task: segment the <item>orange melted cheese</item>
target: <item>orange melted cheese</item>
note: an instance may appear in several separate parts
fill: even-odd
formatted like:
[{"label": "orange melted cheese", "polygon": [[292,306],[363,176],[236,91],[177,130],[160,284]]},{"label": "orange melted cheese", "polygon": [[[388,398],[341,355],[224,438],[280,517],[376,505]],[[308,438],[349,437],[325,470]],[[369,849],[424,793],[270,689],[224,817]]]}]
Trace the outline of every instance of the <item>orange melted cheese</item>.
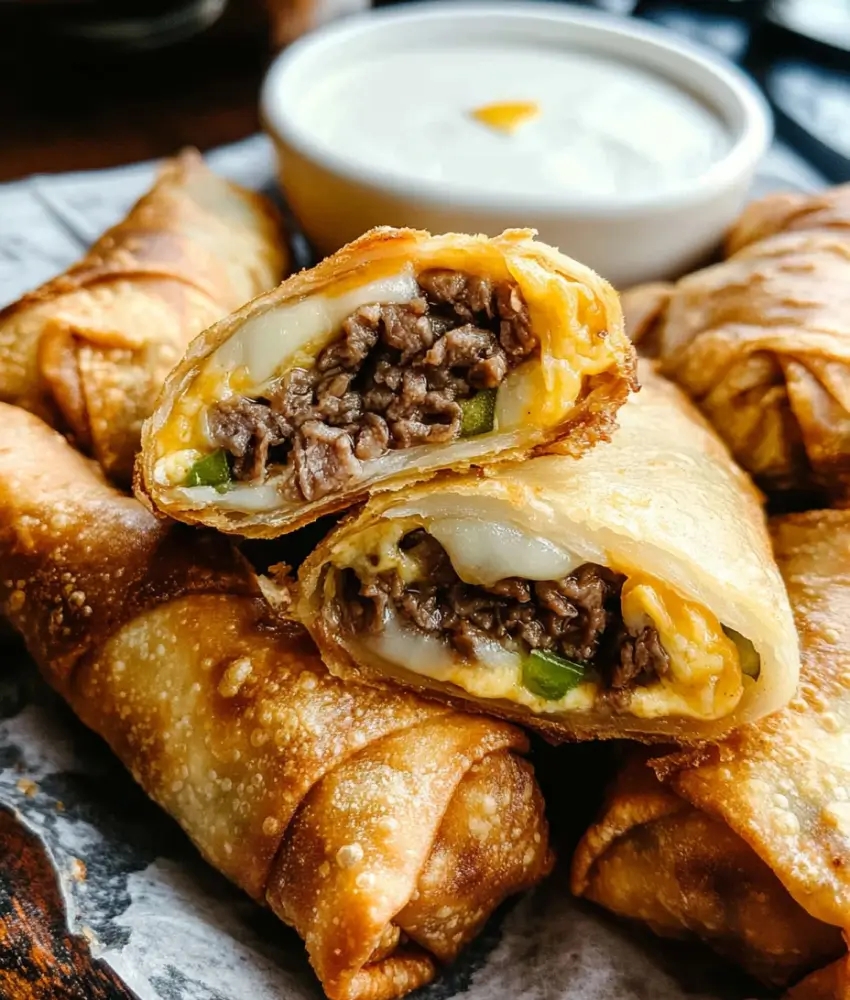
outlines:
[{"label": "orange melted cheese", "polygon": [[471,112],[472,117],[493,130],[509,134],[514,133],[521,125],[538,117],[541,113],[539,105],[535,102],[500,102],[479,107]]}]

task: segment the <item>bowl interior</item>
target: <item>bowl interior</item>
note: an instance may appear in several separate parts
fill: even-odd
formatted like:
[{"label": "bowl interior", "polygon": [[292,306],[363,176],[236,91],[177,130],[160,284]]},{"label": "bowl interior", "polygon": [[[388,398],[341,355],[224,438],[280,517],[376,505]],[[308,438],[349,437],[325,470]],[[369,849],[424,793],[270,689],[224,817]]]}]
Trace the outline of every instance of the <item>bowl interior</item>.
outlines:
[{"label": "bowl interior", "polygon": [[714,111],[732,137],[729,151],[698,176],[662,193],[613,200],[565,192],[558,205],[581,213],[636,210],[705,195],[753,169],[766,148],[770,134],[770,118],[765,101],[746,76],[730,64],[660,28],[602,14],[538,3],[508,4],[466,4],[424,3],[374,11],[340,22],[298,42],[279,57],[270,69],[262,93],[262,112],[268,126],[287,145],[332,172],[367,186],[392,189],[396,194],[445,203],[453,200],[484,209],[496,209],[507,202],[532,208],[552,203],[551,195],[495,195],[487,192],[459,195],[422,179],[402,183],[397,176],[385,175],[379,162],[366,168],[347,159],[344,150],[332,148],[311,131],[309,120],[297,111],[303,96],[334,68],[376,58],[388,51],[467,39],[482,43],[521,43],[594,53],[635,65],[673,82]]}]

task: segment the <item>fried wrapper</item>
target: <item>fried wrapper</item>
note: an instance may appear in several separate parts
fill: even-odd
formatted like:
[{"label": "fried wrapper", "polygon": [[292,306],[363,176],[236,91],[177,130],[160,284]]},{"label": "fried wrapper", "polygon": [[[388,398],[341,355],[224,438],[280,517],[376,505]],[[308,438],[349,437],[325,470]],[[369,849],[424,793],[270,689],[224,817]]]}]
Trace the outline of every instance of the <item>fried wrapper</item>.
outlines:
[{"label": "fried wrapper", "polygon": [[666,282],[654,282],[632,288],[621,294],[621,301],[627,333],[632,342],[636,346],[641,357],[655,358],[658,352],[657,340],[659,323],[663,318],[673,293],[674,285]]},{"label": "fried wrapper", "polygon": [[80,262],[0,312],[0,400],[26,407],[72,437],[76,445],[95,457],[110,477],[128,486],[144,418],[149,414],[166,375],[179,359],[193,337],[206,327],[281,280],[288,263],[278,213],[266,199],[212,174],[196,152],[187,151],[164,165],[155,184],[120,223],[103,235]]},{"label": "fried wrapper", "polygon": [[159,521],[136,501],[120,495],[64,439],[28,412],[0,404],[6,434],[0,447],[0,609],[23,635],[42,671],[87,725],[104,737],[143,788],[180,823],[210,863],[298,931],[327,995],[334,1000],[389,1000],[432,980],[439,963],[452,960],[504,898],[535,883],[552,867],[543,805],[531,767],[522,757],[528,742],[514,726],[456,712],[409,696],[347,685],[329,674],[305,632],[272,612],[251,570],[225,539]]},{"label": "fried wrapper", "polygon": [[850,185],[812,196],[777,195],[749,205],[728,236],[729,259],[683,278],[673,287],[665,312],[648,328],[639,306],[652,296],[639,288],[625,295],[638,317],[634,328],[644,338],[641,347],[661,358],[663,371],[694,399],[728,445],[740,464],[771,490],[826,488],[844,494],[850,474]]},{"label": "fried wrapper", "polygon": [[850,980],[848,980],[848,958],[844,957],[829,965],[812,973],[803,980],[791,988],[785,995],[784,1000],[850,1000]]},{"label": "fried wrapper", "polygon": [[618,409],[634,384],[634,352],[624,333],[619,301],[613,289],[593,272],[537,240],[530,231],[509,231],[495,238],[383,228],[373,230],[308,271],[304,271],[205,332],[168,379],[156,409],[145,425],[136,491],[159,510],[177,519],[254,537],[275,537],[356,503],[372,493],[394,491],[448,469],[460,470],[549,451],[576,456],[611,434]]},{"label": "fried wrapper", "polygon": [[[639,372],[643,387],[620,411],[618,433],[579,460],[548,455],[475,474],[446,477],[395,493],[378,495],[329,534],[301,566],[295,614],[311,632],[332,671],[378,683],[399,684],[523,722],[556,740],[627,736],[650,741],[707,739],[783,707],[795,691],[799,668],[796,632],[785,589],[773,557],[759,496],[708,425],[678,389],[645,366]],[[625,653],[650,625],[663,648],[656,670],[640,666],[641,651]],[[597,598],[601,580],[619,579],[620,590]],[[599,630],[591,643],[584,630]]]},{"label": "fried wrapper", "polygon": [[[777,558],[789,589],[802,644],[802,673],[797,695],[784,710],[734,733],[720,744],[649,759],[632,761],[615,784],[601,819],[587,832],[574,858],[573,889],[618,913],[644,921],[662,933],[697,934],[769,984],[784,985],[846,952],[844,934],[850,927],[850,754],[847,735],[850,728],[850,514],[844,511],[817,511],[777,519],[772,525]],[[845,972],[838,966],[810,981],[805,989],[846,981]]]}]

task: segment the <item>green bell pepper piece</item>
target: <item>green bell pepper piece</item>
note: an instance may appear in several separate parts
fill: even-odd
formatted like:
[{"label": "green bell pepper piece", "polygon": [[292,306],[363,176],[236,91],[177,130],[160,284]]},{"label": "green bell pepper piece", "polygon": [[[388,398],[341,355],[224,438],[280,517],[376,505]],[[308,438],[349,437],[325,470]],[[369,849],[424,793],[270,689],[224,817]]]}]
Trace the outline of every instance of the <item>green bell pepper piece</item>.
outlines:
[{"label": "green bell pepper piece", "polygon": [[185,483],[187,487],[204,486],[213,486],[220,492],[225,492],[231,481],[231,476],[227,454],[223,449],[219,449],[196,461],[190,470]]},{"label": "green bell pepper piece", "polygon": [[492,431],[494,424],[494,417],[497,389],[485,389],[477,392],[470,398],[460,403],[462,412],[461,437],[471,437]]},{"label": "green bell pepper piece", "polygon": [[742,673],[757,680],[760,672],[760,657],[751,641],[736,631],[723,625],[722,628],[727,637],[733,641],[738,650]]},{"label": "green bell pepper piece", "polygon": [[585,679],[587,671],[585,666],[550,652],[535,650],[524,660],[522,670],[522,684],[527,690],[544,699],[554,701],[560,700],[566,693],[575,687]]}]

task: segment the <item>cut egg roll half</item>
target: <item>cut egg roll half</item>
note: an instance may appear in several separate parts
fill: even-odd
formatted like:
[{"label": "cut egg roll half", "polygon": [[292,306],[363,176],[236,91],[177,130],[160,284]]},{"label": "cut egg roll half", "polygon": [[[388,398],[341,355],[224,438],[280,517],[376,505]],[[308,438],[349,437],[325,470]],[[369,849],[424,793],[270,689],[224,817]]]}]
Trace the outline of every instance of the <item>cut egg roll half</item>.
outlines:
[{"label": "cut egg roll half", "polygon": [[144,429],[138,491],[168,516],[248,536],[273,538],[375,493],[427,479],[444,469],[465,469],[551,450],[575,457],[611,433],[617,412],[634,383],[634,354],[625,335],[617,293],[593,272],[534,239],[530,231],[514,231],[492,238],[382,228],[373,230],[310,270],[298,274],[202,334],[168,380],[156,410]]},{"label": "cut egg roll half", "polygon": [[780,708],[793,695],[799,671],[798,643],[786,592],[771,552],[758,494],[705,422],[678,390],[647,368],[640,370],[644,388],[622,408],[618,433],[578,461],[548,455],[481,474],[446,477],[403,492],[378,496],[332,532],[302,566],[298,616],[312,632],[332,670],[383,682],[394,682],[522,721],[556,739],[608,737],[701,741]]}]

